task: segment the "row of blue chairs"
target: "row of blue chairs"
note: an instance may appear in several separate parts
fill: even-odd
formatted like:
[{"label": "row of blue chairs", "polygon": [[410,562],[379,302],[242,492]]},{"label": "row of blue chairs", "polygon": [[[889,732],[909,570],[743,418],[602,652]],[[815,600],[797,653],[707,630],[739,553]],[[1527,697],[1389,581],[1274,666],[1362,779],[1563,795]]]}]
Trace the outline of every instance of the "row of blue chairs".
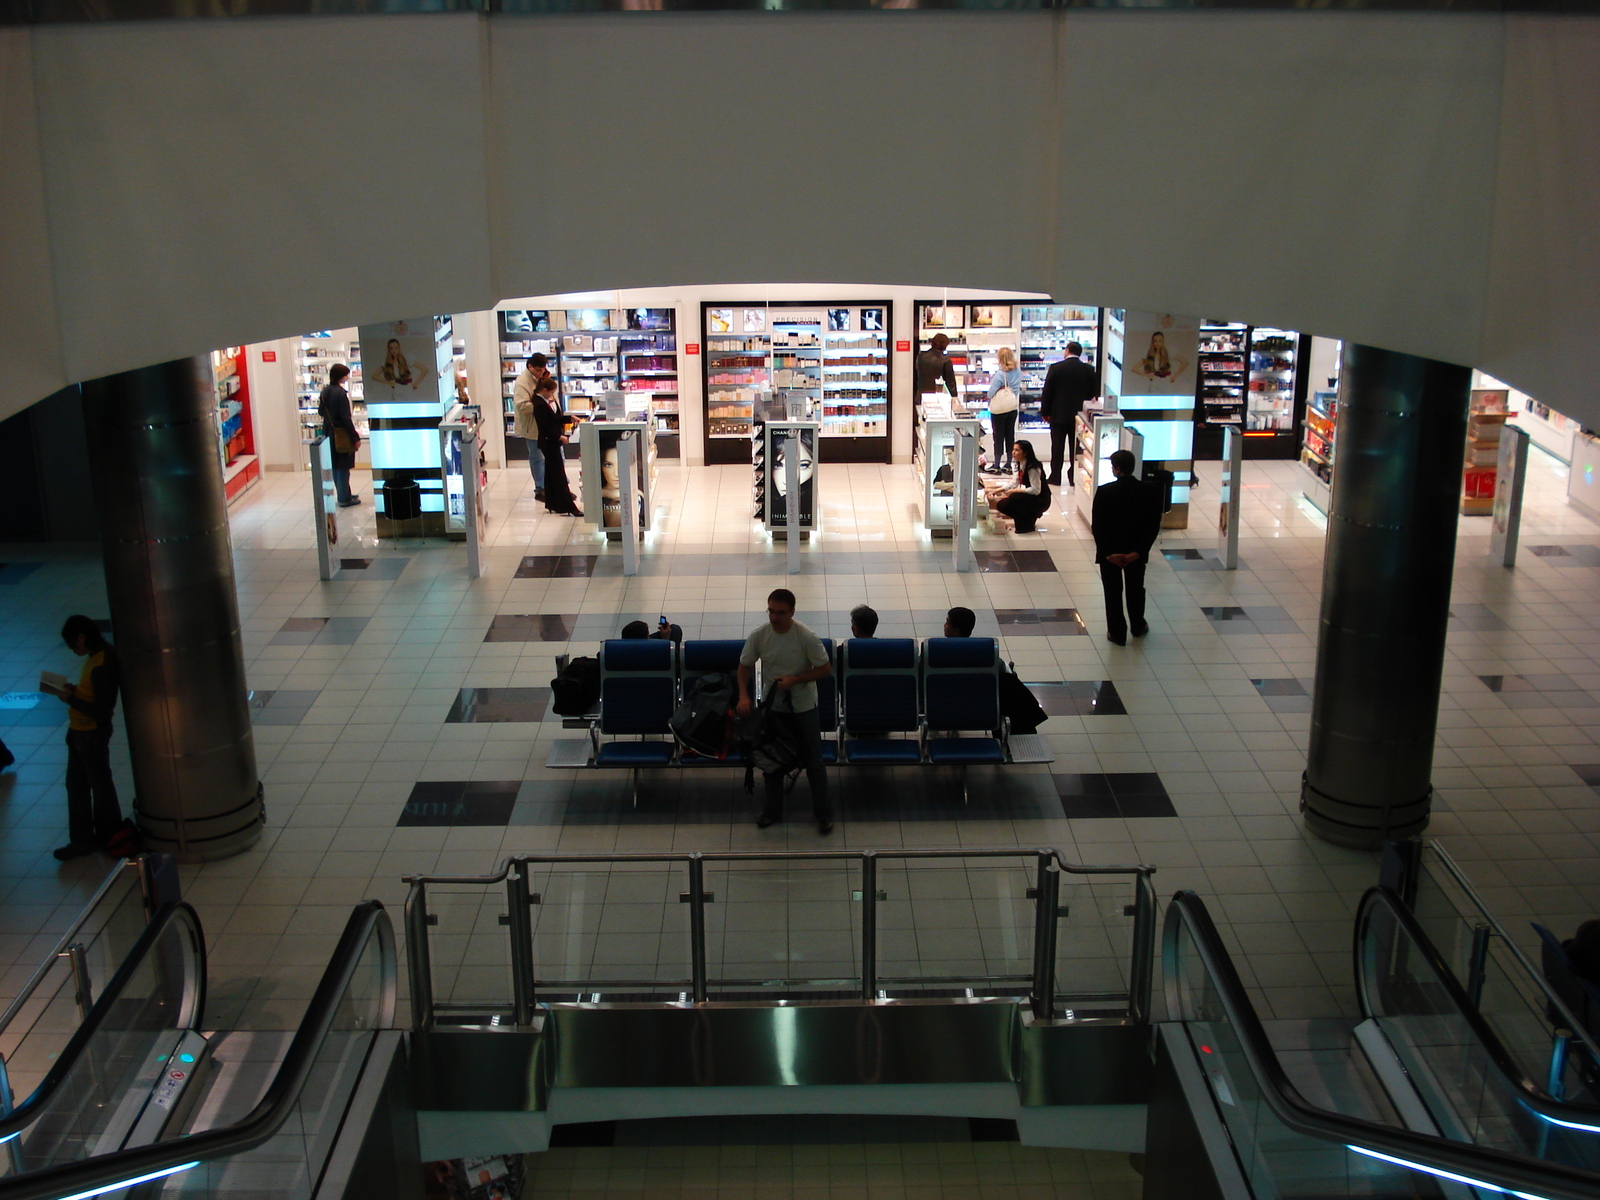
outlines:
[{"label": "row of blue chairs", "polygon": [[[999,705],[999,644],[992,638],[932,638],[920,643],[911,638],[822,640],[835,673],[818,683],[820,723],[824,734],[824,760],[830,764],[891,765],[924,764],[961,766],[1009,762],[1009,730]],[[655,640],[607,640],[600,649],[601,691],[598,715],[590,722],[592,767],[630,769],[743,763],[734,751],[724,761],[679,751],[669,721],[681,698],[707,673],[737,674],[743,639],[685,641],[681,647]]]}]

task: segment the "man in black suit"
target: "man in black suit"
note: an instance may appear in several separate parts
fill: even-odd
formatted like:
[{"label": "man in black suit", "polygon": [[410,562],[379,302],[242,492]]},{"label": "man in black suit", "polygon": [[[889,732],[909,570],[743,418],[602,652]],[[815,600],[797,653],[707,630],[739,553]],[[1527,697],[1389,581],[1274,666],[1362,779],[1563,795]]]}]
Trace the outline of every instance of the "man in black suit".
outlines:
[{"label": "man in black suit", "polygon": [[1051,470],[1048,482],[1053,486],[1061,486],[1063,461],[1065,456],[1069,488],[1073,480],[1073,456],[1065,451],[1072,436],[1077,416],[1086,402],[1099,394],[1096,370],[1082,359],[1083,346],[1076,341],[1067,345],[1067,357],[1051,365],[1047,372],[1041,395],[1041,415],[1049,422],[1051,430]]},{"label": "man in black suit", "polygon": [[[1125,645],[1130,629],[1134,637],[1146,636],[1144,575],[1149,554],[1160,527],[1159,492],[1134,478],[1135,457],[1130,450],[1117,450],[1109,457],[1115,480],[1100,487],[1094,495],[1091,524],[1105,597],[1108,639],[1114,644]],[[1126,621],[1123,612],[1124,591],[1126,595]]]}]

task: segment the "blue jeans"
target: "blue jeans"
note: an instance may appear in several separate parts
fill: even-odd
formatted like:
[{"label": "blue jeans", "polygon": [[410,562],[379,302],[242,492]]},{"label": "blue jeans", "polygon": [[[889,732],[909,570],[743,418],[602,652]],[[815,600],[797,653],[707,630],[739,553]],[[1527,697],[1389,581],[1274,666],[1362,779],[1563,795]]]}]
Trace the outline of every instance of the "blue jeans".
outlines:
[{"label": "blue jeans", "polygon": [[336,491],[337,502],[342,505],[350,504],[352,497],[350,489],[350,468],[333,467],[331,472]]},{"label": "blue jeans", "polygon": [[545,488],[545,477],[546,473],[544,456],[534,439],[525,439],[524,443],[527,448],[530,468],[536,490],[542,492]]}]

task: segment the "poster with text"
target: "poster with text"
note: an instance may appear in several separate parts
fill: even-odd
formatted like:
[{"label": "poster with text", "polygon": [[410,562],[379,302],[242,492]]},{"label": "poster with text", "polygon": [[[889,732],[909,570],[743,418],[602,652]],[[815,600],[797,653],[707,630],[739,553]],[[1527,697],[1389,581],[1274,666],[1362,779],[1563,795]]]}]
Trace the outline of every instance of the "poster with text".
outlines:
[{"label": "poster with text", "polygon": [[1198,374],[1198,321],[1194,318],[1170,314],[1129,311],[1126,315],[1121,395],[1129,396],[1168,395],[1195,397]]},{"label": "poster with text", "polygon": [[809,429],[791,430],[775,427],[770,432],[770,457],[768,495],[769,522],[775,528],[786,527],[788,519],[788,457],[792,452],[798,455],[797,470],[799,495],[798,512],[800,529],[814,529],[815,463],[815,431]]},{"label": "poster with text", "polygon": [[601,528],[622,528],[622,509],[619,440],[627,434],[635,434],[635,494],[640,511],[639,526],[644,529],[646,447],[636,429],[608,429],[601,425],[597,429],[600,465]]}]

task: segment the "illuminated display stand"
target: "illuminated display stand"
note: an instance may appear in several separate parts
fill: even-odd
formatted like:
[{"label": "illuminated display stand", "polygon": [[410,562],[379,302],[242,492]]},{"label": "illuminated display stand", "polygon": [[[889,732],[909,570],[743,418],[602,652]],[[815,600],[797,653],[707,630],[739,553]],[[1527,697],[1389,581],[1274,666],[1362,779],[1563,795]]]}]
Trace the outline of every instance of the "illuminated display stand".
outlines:
[{"label": "illuminated display stand", "polygon": [[[925,402],[924,408],[938,415],[927,415],[920,420],[917,431],[918,445],[912,466],[917,483],[924,527],[936,537],[950,537],[955,525],[957,438],[964,429],[976,438],[983,436],[983,425],[976,419],[945,416],[943,404]],[[982,520],[987,510],[983,493],[975,488],[975,519]]]},{"label": "illuminated display stand", "polygon": [[747,463],[764,404],[777,392],[789,392],[811,399],[819,427],[817,452],[822,461],[890,463],[891,391],[889,353],[892,307],[888,301],[823,301],[773,304],[706,302],[701,307],[705,396],[705,463]]},{"label": "illuminated display stand", "polygon": [[789,529],[788,456],[798,444],[797,479],[799,496],[798,525],[802,540],[819,527],[818,448],[822,425],[815,421],[795,421],[785,419],[768,421],[763,424],[761,456],[766,467],[762,509],[764,528],[776,537],[782,538]]},{"label": "illuminated display stand", "polygon": [[[1122,425],[1142,437],[1141,471],[1164,470],[1173,473],[1171,504],[1163,519],[1163,528],[1187,528],[1189,491],[1192,485],[1196,394],[1201,376],[1200,348],[1200,320],[1173,314],[1108,308],[1105,313],[1103,341],[1102,412],[1119,415]],[[1087,521],[1092,488],[1087,499],[1080,493],[1078,509]],[[1083,455],[1081,424],[1076,452]],[[1110,453],[1101,446],[1102,458]]]},{"label": "illuminated display stand", "polygon": [[645,420],[612,421],[599,420],[582,423],[578,428],[582,481],[581,490],[582,504],[587,519],[612,538],[620,538],[622,526],[621,491],[618,469],[618,442],[627,433],[638,435],[638,454],[636,458],[636,481],[640,507],[639,529],[644,532],[651,528],[653,512],[653,489],[656,478],[657,460],[653,423]]},{"label": "illuminated display stand", "polygon": [[376,531],[379,537],[444,536],[448,532],[439,425],[456,398],[452,318],[434,316],[362,326],[359,332],[375,497],[377,501]]}]

